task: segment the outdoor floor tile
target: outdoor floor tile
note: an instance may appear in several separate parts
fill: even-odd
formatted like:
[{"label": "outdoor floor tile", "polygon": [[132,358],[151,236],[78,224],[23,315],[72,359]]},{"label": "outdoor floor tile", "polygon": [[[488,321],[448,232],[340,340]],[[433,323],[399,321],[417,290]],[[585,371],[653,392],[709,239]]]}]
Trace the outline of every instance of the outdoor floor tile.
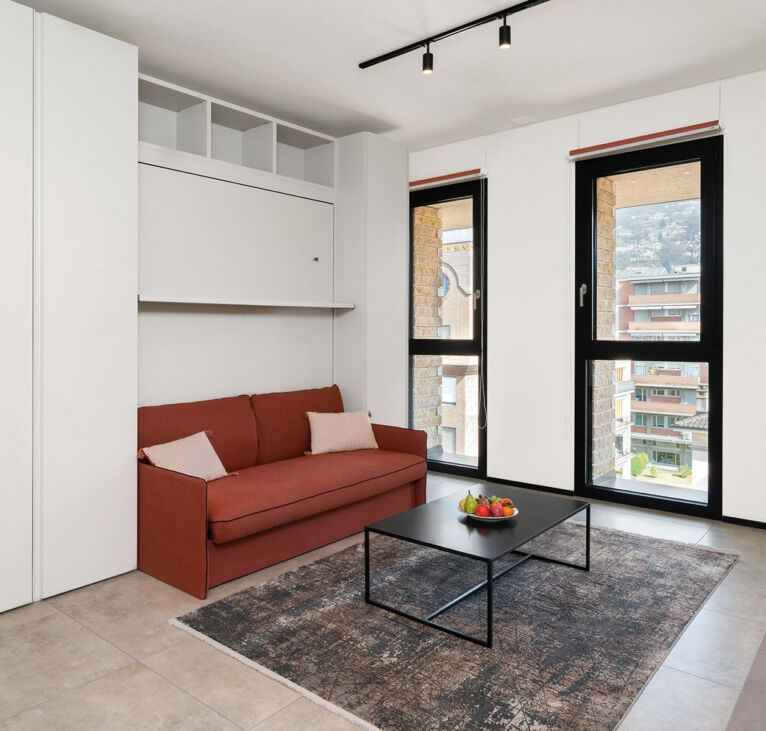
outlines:
[{"label": "outdoor floor tile", "polygon": [[188,639],[143,660],[144,664],[233,722],[244,728],[248,728],[272,715],[299,698],[298,694],[233,658],[195,638],[188,635]]},{"label": "outdoor floor tile", "polygon": [[685,631],[665,661],[664,665],[739,690],[743,684],[766,631],[766,618],[761,617],[759,621],[751,621],[703,608]]},{"label": "outdoor floor tile", "polygon": [[258,731],[314,731],[348,731],[357,727],[345,719],[302,697],[293,703],[256,726]]},{"label": "outdoor floor tile", "polygon": [[6,718],[55,696],[65,693],[104,674],[112,672],[132,662],[130,657],[76,622],[60,613],[56,613],[0,632],[0,718]]},{"label": "outdoor floor tile", "polygon": [[3,729],[28,729],[32,730],[51,729],[58,731],[79,731],[83,729],[128,729],[132,731],[161,729],[216,730],[236,729],[236,726],[202,703],[139,663],[135,663],[16,716],[2,724]]},{"label": "outdoor floor tile", "polygon": [[659,668],[618,727],[619,731],[724,731],[738,695],[737,690],[664,666]]}]

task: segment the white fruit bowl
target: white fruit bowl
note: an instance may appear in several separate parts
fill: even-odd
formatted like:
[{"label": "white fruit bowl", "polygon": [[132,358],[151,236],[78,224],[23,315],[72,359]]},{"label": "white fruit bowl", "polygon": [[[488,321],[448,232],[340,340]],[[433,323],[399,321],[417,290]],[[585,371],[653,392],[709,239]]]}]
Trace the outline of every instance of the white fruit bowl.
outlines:
[{"label": "white fruit bowl", "polygon": [[518,508],[514,507],[514,511],[511,515],[507,516],[501,516],[495,517],[491,516],[487,517],[483,517],[468,513],[458,507],[458,511],[461,515],[465,515],[470,518],[477,521],[484,522],[494,522],[507,520],[519,514]]}]

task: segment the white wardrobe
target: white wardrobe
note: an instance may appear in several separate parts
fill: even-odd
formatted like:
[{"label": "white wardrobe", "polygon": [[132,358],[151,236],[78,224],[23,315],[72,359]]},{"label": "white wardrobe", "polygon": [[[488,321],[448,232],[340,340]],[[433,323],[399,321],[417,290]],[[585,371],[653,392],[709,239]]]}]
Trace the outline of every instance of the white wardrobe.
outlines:
[{"label": "white wardrobe", "polygon": [[135,454],[137,369],[136,321],[137,265],[137,48],[6,0],[0,0],[0,77],[7,106],[0,143],[4,169],[0,181],[0,216],[4,254],[0,275],[0,318],[3,334],[0,387],[0,458],[6,467],[0,486],[0,611],[131,570],[136,560]]}]

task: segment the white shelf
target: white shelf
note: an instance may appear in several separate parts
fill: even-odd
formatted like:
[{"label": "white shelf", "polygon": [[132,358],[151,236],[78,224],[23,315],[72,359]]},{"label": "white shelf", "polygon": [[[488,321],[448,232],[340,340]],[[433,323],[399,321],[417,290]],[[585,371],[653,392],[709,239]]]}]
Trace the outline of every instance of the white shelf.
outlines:
[{"label": "white shelf", "polygon": [[354,303],[348,302],[312,302],[290,301],[242,300],[235,300],[206,298],[200,299],[180,297],[138,294],[138,301],[142,303],[175,304],[224,306],[239,307],[288,308],[331,309],[354,309]]},{"label": "white shelf", "polygon": [[335,138],[241,107],[144,75],[139,75],[139,141],[174,152],[191,153],[204,159],[227,163],[234,167],[265,172],[273,176],[330,188],[335,186]]}]

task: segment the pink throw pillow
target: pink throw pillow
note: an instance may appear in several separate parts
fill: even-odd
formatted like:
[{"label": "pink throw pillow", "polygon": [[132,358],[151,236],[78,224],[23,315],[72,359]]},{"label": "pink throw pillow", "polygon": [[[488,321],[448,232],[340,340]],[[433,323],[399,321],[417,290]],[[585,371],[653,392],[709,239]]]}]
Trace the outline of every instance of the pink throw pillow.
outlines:
[{"label": "pink throw pillow", "polygon": [[227,473],[205,432],[201,432],[171,442],[144,448],[140,450],[152,465],[209,481],[225,477]]},{"label": "pink throw pillow", "polygon": [[366,449],[378,449],[378,447],[367,412],[328,413],[312,412],[307,412],[306,416],[309,420],[311,436],[311,454],[316,455],[325,453],[350,451]]}]

